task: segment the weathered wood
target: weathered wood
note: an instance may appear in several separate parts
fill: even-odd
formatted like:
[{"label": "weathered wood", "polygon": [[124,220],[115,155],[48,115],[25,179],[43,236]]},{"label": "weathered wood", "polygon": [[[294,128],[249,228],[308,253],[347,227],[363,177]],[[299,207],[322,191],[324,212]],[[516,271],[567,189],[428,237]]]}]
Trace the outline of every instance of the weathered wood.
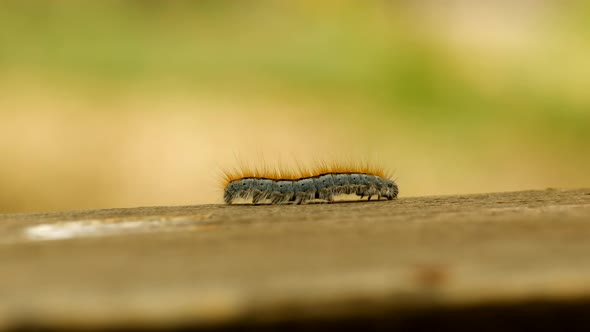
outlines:
[{"label": "weathered wood", "polygon": [[[52,328],[123,327],[194,327],[227,328],[242,326],[283,326],[275,324],[308,324],[347,321],[361,323],[375,321],[398,324],[423,321],[410,318],[439,313],[439,318],[453,315],[454,310],[467,310],[462,319],[469,319],[469,310],[481,308],[524,310],[533,302],[549,305],[552,311],[573,312],[590,302],[590,190],[546,190],[472,195],[408,198],[391,201],[318,204],[295,206],[208,205],[0,215],[0,328],[11,329],[26,327]],[[531,317],[542,319],[545,311],[541,310]]]}]

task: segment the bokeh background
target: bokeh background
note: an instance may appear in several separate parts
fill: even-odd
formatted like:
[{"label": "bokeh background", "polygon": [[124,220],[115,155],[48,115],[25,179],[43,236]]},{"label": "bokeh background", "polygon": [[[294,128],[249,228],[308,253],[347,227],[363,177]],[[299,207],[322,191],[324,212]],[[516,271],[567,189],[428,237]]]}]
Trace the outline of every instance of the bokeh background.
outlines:
[{"label": "bokeh background", "polygon": [[254,164],[343,158],[375,161],[394,171],[403,196],[590,186],[590,6],[584,1],[431,1],[1,1],[0,11],[0,212],[14,212],[155,205],[173,205],[222,202],[218,180],[220,168],[235,167],[237,158]]}]

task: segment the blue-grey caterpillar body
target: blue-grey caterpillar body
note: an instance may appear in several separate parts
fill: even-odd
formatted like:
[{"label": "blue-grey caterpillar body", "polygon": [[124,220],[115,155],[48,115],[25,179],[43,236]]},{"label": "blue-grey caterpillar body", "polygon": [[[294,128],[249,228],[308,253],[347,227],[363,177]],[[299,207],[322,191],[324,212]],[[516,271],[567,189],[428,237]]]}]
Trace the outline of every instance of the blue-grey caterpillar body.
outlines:
[{"label": "blue-grey caterpillar body", "polygon": [[369,201],[374,195],[379,199],[384,198],[391,200],[397,197],[399,191],[396,183],[382,175],[360,172],[333,172],[298,178],[285,178],[255,176],[229,177],[224,190],[224,202],[230,204],[237,199],[252,199],[252,203],[270,202],[272,204],[282,204],[287,203],[304,204],[312,200],[317,199],[333,203],[335,196],[347,194],[357,194],[360,198],[367,197]]}]

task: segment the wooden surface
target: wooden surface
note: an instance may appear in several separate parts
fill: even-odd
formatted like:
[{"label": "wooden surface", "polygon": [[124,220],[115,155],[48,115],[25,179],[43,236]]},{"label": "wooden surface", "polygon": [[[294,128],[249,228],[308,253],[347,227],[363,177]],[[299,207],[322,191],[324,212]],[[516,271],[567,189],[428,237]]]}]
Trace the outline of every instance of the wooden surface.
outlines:
[{"label": "wooden surface", "polygon": [[590,302],[590,190],[551,190],[454,196],[402,198],[392,201],[351,202],[294,206],[208,205],[119,209],[49,213],[0,215],[0,329],[9,330],[27,329],[143,328],[278,329],[283,327],[338,328],[398,326],[421,327],[448,321],[462,324],[481,316],[487,327],[494,328],[488,323],[506,320],[545,322],[549,315],[569,315],[568,320],[581,319]]}]

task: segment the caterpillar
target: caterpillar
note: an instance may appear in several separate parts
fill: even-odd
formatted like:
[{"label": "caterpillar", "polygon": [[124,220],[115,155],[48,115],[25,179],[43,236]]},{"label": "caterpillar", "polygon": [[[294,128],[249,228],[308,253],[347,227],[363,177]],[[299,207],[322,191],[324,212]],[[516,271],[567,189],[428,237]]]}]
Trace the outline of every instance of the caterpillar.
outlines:
[{"label": "caterpillar", "polygon": [[320,163],[315,167],[309,169],[299,168],[296,172],[283,169],[271,169],[267,167],[257,170],[246,167],[232,171],[223,171],[223,198],[225,203],[231,204],[238,199],[250,200],[254,204],[259,204],[263,202],[269,202],[273,204],[305,204],[313,200],[320,200],[325,202],[332,203],[336,195],[355,194],[361,198],[367,197],[368,201],[373,196],[377,196],[378,200],[382,198],[389,200],[396,198],[399,192],[397,184],[389,178],[383,169],[372,165],[368,165],[343,167],[337,164],[331,165],[324,163]]}]

